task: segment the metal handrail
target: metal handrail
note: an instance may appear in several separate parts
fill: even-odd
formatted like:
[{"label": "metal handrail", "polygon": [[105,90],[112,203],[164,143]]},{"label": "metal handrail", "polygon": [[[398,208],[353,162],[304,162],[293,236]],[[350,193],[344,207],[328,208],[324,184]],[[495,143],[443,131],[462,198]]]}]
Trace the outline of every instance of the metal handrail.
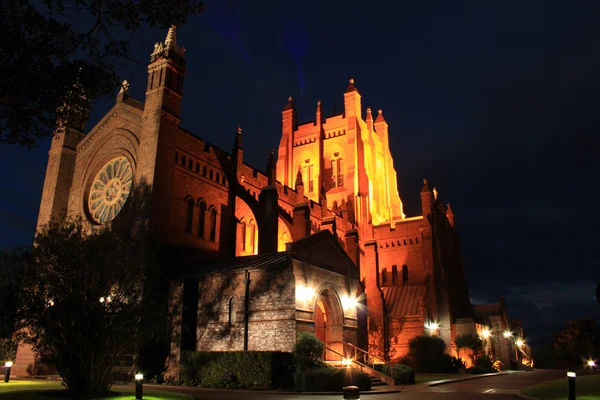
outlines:
[{"label": "metal handrail", "polygon": [[[371,374],[380,379],[388,384],[394,384],[394,380],[391,376],[387,375],[382,372],[378,371],[374,368],[374,363],[372,367],[357,360],[356,356],[350,360],[350,362],[356,364],[362,368],[367,368]],[[342,357],[342,362],[347,356],[342,354],[337,351],[326,346],[324,346],[325,351],[329,351],[341,357]],[[361,349],[355,346],[350,344],[356,350],[360,350],[368,355],[368,353]],[[349,344],[348,342],[344,344]]]},{"label": "metal handrail", "polygon": [[371,368],[375,369],[375,363],[389,365],[387,362],[379,357],[373,355],[369,353],[369,352],[350,343],[344,342],[344,345],[348,346],[353,349],[354,349],[354,359],[358,359],[358,355],[357,352],[359,352],[363,354],[366,358],[365,362],[371,365]]}]

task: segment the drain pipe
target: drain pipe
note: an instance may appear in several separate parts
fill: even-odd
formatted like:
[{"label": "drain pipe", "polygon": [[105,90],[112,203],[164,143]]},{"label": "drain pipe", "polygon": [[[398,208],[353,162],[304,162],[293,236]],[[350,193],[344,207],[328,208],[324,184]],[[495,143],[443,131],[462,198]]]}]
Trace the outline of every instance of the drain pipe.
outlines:
[{"label": "drain pipe", "polygon": [[248,351],[248,331],[249,323],[248,325],[249,315],[249,296],[250,290],[249,292],[250,280],[250,274],[246,269],[245,274],[245,279],[244,281],[245,285],[244,308],[244,348],[243,346],[244,351]]}]

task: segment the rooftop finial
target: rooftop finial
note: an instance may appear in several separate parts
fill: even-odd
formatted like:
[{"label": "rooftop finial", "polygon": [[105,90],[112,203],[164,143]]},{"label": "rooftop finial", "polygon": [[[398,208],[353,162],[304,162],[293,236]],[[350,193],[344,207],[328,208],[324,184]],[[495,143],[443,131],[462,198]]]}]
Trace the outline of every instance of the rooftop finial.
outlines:
[{"label": "rooftop finial", "polygon": [[349,84],[345,92],[346,93],[357,91],[357,90],[354,85],[354,79],[352,78],[350,79],[349,80]]},{"label": "rooftop finial", "polygon": [[242,130],[241,126],[238,126],[237,132],[239,136],[240,135],[242,134]]},{"label": "rooftop finial", "polygon": [[128,90],[130,85],[128,81],[126,80],[125,79],[122,83],[119,93],[127,93]]},{"label": "rooftop finial", "polygon": [[381,116],[382,112],[382,109],[379,109],[378,111],[378,115],[379,113]]},{"label": "rooftop finial", "polygon": [[350,77],[349,82],[352,86],[354,84],[354,80],[355,79],[351,78]]},{"label": "rooftop finial", "polygon": [[289,96],[288,101],[291,102],[292,102],[293,99],[292,96]]},{"label": "rooftop finial", "polygon": [[177,44],[176,37],[176,27],[177,26],[173,25],[169,28],[165,42],[165,47],[177,46],[175,45]]},{"label": "rooftop finial", "polygon": [[439,192],[438,194],[438,192],[436,188],[435,187],[433,188],[434,200],[437,200]]}]

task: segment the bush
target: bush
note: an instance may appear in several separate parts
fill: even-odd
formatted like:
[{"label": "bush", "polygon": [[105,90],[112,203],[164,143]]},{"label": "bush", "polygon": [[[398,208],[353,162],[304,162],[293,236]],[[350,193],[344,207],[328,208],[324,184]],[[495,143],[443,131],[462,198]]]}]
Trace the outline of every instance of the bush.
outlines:
[{"label": "bush", "polygon": [[409,347],[408,364],[414,368],[419,372],[428,373],[452,373],[457,371],[453,365],[452,357],[445,353],[446,349],[446,344],[440,337],[423,335],[412,338],[409,342]]},{"label": "bush", "polygon": [[353,385],[358,386],[360,391],[367,391],[371,389],[372,382],[370,376],[359,370],[351,368],[318,368],[306,370],[303,374],[300,387],[302,391],[342,391],[343,387]]},{"label": "bush", "polygon": [[294,380],[297,388],[301,386],[302,376],[305,371],[310,369],[321,368],[325,365],[322,360],[324,345],[313,333],[305,332],[299,332],[297,338],[293,353],[293,357],[295,369]]},{"label": "bush", "polygon": [[0,338],[0,361],[3,366],[5,361],[14,361],[16,356],[17,345],[16,341],[9,338]]},{"label": "bush", "polygon": [[415,374],[414,370],[410,367],[406,365],[400,364],[379,364],[382,366],[376,365],[375,369],[393,378],[396,385],[406,385],[415,383]]},{"label": "bush", "polygon": [[180,370],[180,379],[183,384],[214,388],[288,388],[292,386],[291,378],[292,372],[292,357],[291,353],[275,352],[206,352],[186,351],[181,353]]},{"label": "bush", "polygon": [[473,374],[481,374],[497,372],[498,371],[494,368],[494,364],[492,360],[489,356],[484,355],[479,357],[475,361],[475,365],[467,370],[468,373]]}]

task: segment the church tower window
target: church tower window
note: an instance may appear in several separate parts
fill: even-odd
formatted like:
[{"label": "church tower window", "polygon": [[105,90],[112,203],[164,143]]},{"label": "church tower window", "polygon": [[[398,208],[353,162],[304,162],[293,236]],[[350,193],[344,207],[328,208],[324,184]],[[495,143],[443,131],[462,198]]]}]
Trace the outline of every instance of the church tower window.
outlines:
[{"label": "church tower window", "polygon": [[206,213],[207,207],[205,202],[201,201],[199,204],[199,208],[198,227],[198,236],[202,238],[206,237],[205,236],[205,225]]},{"label": "church tower window", "polygon": [[216,230],[217,216],[217,212],[215,208],[210,209],[210,234],[209,238],[212,242],[216,240]]},{"label": "church tower window", "polygon": [[247,247],[246,243],[247,241],[247,227],[245,222],[243,221],[241,221],[241,232],[242,250],[245,251],[246,251]]},{"label": "church tower window", "polygon": [[194,203],[193,199],[189,198],[186,202],[186,214],[185,227],[185,231],[188,235],[192,233],[193,211],[194,207]]},{"label": "church tower window", "polygon": [[[332,181],[333,187],[340,187],[344,186],[343,162],[342,157],[334,156],[331,160],[332,177]],[[334,153],[337,154],[339,153]]]},{"label": "church tower window", "polygon": [[402,268],[402,283],[407,283],[408,279],[408,267],[407,265],[403,265]]},{"label": "church tower window", "polygon": [[392,284],[394,284],[395,285],[398,281],[398,270],[397,265],[393,265],[392,268]]},{"label": "church tower window", "polygon": [[381,285],[382,286],[386,285],[388,280],[387,273],[387,268],[385,268],[382,270],[382,274]]}]

